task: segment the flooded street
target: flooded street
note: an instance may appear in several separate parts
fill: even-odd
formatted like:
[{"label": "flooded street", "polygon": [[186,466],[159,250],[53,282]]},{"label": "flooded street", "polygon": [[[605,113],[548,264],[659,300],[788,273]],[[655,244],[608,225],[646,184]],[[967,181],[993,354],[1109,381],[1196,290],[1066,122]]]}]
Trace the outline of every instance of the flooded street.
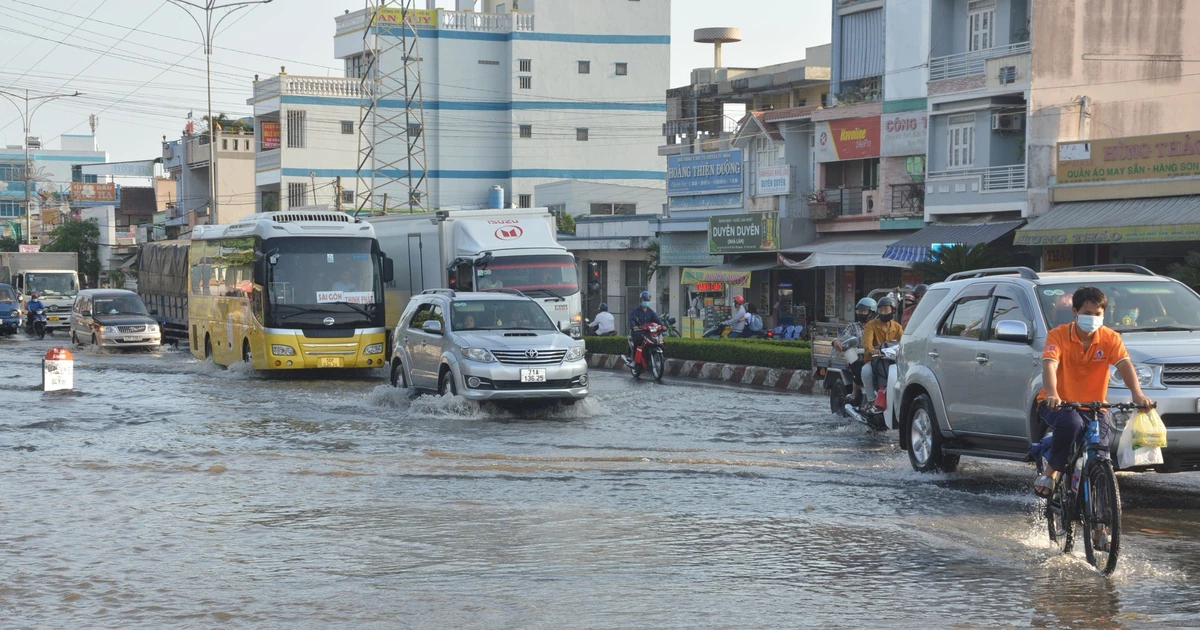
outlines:
[{"label": "flooded street", "polygon": [[1126,529],[1118,572],[1105,580],[1076,553],[1065,557],[1051,547],[1030,486],[1034,473],[1029,465],[967,459],[954,475],[918,475],[890,434],[875,434],[830,415],[824,398],[720,387],[696,382],[632,383],[627,373],[593,371],[592,397],[577,406],[524,415],[431,396],[414,400],[387,385],[383,372],[287,379],[213,367],[180,351],[118,355],[78,351],[74,393],[42,394],[39,358],[55,341],[0,340],[0,479],[0,615],[6,628],[113,627],[599,628],[928,627],[1153,628],[1200,626],[1200,474],[1120,476]]}]

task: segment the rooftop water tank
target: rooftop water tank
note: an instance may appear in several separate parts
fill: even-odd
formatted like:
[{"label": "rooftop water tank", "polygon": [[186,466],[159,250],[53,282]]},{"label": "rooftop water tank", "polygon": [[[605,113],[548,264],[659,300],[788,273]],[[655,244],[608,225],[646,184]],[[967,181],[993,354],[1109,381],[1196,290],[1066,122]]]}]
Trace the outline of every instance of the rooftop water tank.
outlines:
[{"label": "rooftop water tank", "polygon": [[502,186],[495,185],[490,188],[488,195],[488,209],[504,209],[505,192]]}]

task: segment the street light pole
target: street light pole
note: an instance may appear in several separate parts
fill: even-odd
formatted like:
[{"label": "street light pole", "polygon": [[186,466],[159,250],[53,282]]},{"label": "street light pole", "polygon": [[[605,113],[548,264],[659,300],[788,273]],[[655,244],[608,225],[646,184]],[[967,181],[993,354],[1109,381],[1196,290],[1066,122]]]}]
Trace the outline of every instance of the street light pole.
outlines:
[{"label": "street light pole", "polygon": [[[249,0],[219,4],[214,0],[205,0],[198,2],[187,0],[167,0],[185,11],[199,29],[203,42],[206,59],[206,80],[209,146],[210,154],[209,193],[210,224],[217,221],[217,147],[215,141],[215,124],[212,106],[211,75],[211,61],[214,33],[227,16],[239,10],[253,5],[268,4],[273,0]],[[203,25],[187,7],[192,7],[203,13]],[[214,24],[213,17],[217,11],[225,11]]]},{"label": "street light pole", "polygon": [[[25,240],[26,244],[32,244],[30,206],[31,164],[29,152],[29,141],[32,117],[41,106],[55,99],[81,96],[81,93],[77,92],[70,94],[54,94],[31,97],[27,88],[23,96],[11,92],[0,91],[0,96],[6,99],[20,112],[23,124],[25,157],[24,162],[23,176],[24,190]],[[13,99],[21,100],[24,104],[23,108]],[[31,111],[30,107],[31,101],[35,103]]]}]

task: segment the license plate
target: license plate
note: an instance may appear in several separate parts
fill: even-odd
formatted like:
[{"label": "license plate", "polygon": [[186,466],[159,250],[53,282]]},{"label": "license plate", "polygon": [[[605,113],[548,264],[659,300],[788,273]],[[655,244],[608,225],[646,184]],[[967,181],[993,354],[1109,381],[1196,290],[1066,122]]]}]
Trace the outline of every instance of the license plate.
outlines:
[{"label": "license plate", "polygon": [[520,371],[521,383],[542,383],[546,381],[546,369],[521,369]]},{"label": "license plate", "polygon": [[137,342],[142,341],[142,338],[138,337],[123,337],[122,340],[124,342]]},{"label": "license plate", "polygon": [[318,367],[321,368],[336,368],[343,367],[343,359],[340,357],[323,357],[319,358]]},{"label": "license plate", "polygon": [[48,321],[55,322],[59,321],[60,318],[56,316],[51,316],[47,319],[50,320]]}]

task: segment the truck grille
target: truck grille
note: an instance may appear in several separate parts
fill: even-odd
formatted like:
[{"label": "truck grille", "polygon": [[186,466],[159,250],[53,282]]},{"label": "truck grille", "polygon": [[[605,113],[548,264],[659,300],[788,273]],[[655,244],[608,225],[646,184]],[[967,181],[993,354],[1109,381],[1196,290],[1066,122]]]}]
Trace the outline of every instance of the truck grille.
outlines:
[{"label": "truck grille", "polygon": [[522,365],[555,365],[561,363],[567,350],[491,350],[492,354],[503,364]]},{"label": "truck grille", "polygon": [[1175,364],[1163,366],[1162,381],[1164,385],[1173,386],[1200,386],[1200,364]]},{"label": "truck grille", "polygon": [[126,326],[117,326],[117,330],[122,333],[141,333],[146,332],[146,325],[128,325]]}]

